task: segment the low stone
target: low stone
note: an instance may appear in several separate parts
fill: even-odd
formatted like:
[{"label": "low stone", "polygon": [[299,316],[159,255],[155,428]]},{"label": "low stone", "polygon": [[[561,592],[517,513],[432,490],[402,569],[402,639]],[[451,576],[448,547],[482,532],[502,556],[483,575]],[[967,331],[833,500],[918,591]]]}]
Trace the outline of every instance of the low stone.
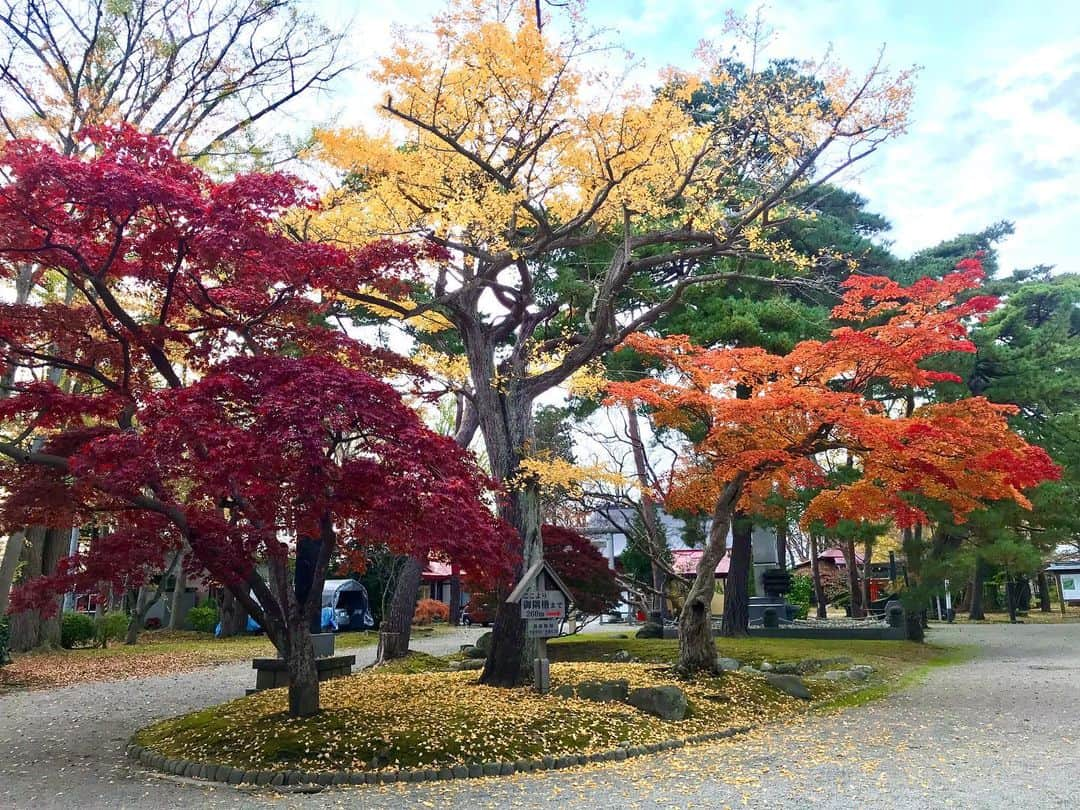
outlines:
[{"label": "low stone", "polygon": [[510,762],[503,762],[500,767],[499,775],[503,776],[507,776],[515,774],[516,769],[514,764]]},{"label": "low stone", "polygon": [[848,670],[846,674],[848,680],[862,682],[869,680],[870,673],[862,669],[851,668],[853,669]]},{"label": "low stone", "polygon": [[767,661],[763,661],[760,666],[759,669],[764,672],[769,672],[773,671],[774,667],[771,663]]},{"label": "low stone", "polygon": [[244,771],[234,768],[232,768],[227,778],[227,782],[234,785],[239,784],[243,781]]},{"label": "low stone", "polygon": [[627,650],[622,649],[615,652],[612,656],[612,661],[618,663],[623,663],[630,662],[633,658],[632,654]]},{"label": "low stone", "polygon": [[468,765],[468,776],[471,778],[475,778],[483,776],[484,770],[482,764],[476,763]]},{"label": "low stone", "polygon": [[618,748],[613,751],[615,761],[622,761],[627,759],[627,750],[623,748]]},{"label": "low stone", "polygon": [[452,769],[454,779],[462,779],[467,778],[470,774],[469,769],[466,765],[454,765]]},{"label": "low stone", "polygon": [[555,757],[548,755],[542,757],[541,763],[544,769],[552,769],[555,765]]},{"label": "low stone", "polygon": [[664,628],[658,623],[649,622],[643,625],[634,635],[638,638],[664,638]]},{"label": "low stone", "polygon": [[868,665],[855,665],[850,668],[850,671],[864,672],[868,675],[872,674],[875,671],[873,666]]},{"label": "low stone", "polygon": [[790,675],[771,673],[766,673],[765,678],[768,683],[776,689],[789,695],[804,700],[811,700],[812,696],[805,683],[798,677],[794,675]]},{"label": "low stone", "polygon": [[380,783],[388,784],[400,782],[400,775],[398,771],[387,771],[380,773],[379,779]]},{"label": "low stone", "polygon": [[468,658],[459,662],[458,670],[469,670],[471,671],[483,669],[485,662],[483,659]]},{"label": "low stone", "polygon": [[468,646],[462,651],[467,659],[485,659],[487,656],[487,652],[476,646]]},{"label": "low stone", "polygon": [[447,668],[451,671],[461,671],[461,661],[450,661]]},{"label": "low stone", "polygon": [[274,772],[272,778],[268,784],[273,787],[283,786],[285,782],[285,772]]},{"label": "low stone", "polygon": [[494,776],[499,775],[501,766],[501,764],[497,762],[488,762],[483,765],[483,774],[486,776]]},{"label": "low stone", "polygon": [[825,680],[834,681],[839,681],[847,679],[847,672],[842,670],[832,670],[824,672],[822,676]]},{"label": "low stone", "polygon": [[578,684],[576,692],[578,698],[602,703],[626,700],[628,693],[628,682],[624,680],[611,680],[609,681],[586,681]]},{"label": "low stone", "polygon": [[318,785],[329,786],[333,784],[335,774],[330,772],[316,774],[315,780]]},{"label": "low stone", "polygon": [[703,695],[703,698],[712,702],[721,703],[726,703],[731,702],[730,696],[720,693],[710,693]]},{"label": "low stone", "polygon": [[333,777],[330,784],[335,786],[340,785],[348,784],[350,780],[351,774],[347,772],[341,771],[333,774]]},{"label": "low stone", "polygon": [[784,662],[773,665],[772,671],[778,674],[799,674],[799,664],[796,662]]},{"label": "low stone", "polygon": [[476,641],[474,646],[483,652],[485,656],[490,652],[493,636],[492,631],[487,631],[480,636]]},{"label": "low stone", "polygon": [[303,780],[303,774],[296,770],[287,772],[285,779],[285,783],[288,785],[293,786],[299,785]]},{"label": "low stone", "polygon": [[681,720],[685,717],[688,705],[685,693],[676,686],[661,686],[635,689],[628,694],[627,701],[636,708],[665,720]]},{"label": "low stone", "polygon": [[738,660],[733,658],[720,656],[716,658],[715,664],[717,671],[737,671],[742,667],[742,663]]},{"label": "low stone", "polygon": [[454,778],[454,773],[452,768],[448,766],[444,766],[438,770],[437,775],[439,780],[450,780]]},{"label": "low stone", "polygon": [[360,771],[355,771],[348,774],[348,783],[351,785],[360,785],[367,784],[368,774]]},{"label": "low stone", "polygon": [[741,674],[756,675],[761,674],[759,670],[752,666],[748,665],[744,665],[739,668],[738,672],[743,673]]},{"label": "low stone", "polygon": [[255,784],[259,786],[265,786],[270,784],[274,777],[274,773],[270,771],[262,770],[256,772]]},{"label": "low stone", "polygon": [[571,698],[575,697],[575,689],[573,685],[565,684],[555,688],[551,692],[552,695],[562,698]]}]

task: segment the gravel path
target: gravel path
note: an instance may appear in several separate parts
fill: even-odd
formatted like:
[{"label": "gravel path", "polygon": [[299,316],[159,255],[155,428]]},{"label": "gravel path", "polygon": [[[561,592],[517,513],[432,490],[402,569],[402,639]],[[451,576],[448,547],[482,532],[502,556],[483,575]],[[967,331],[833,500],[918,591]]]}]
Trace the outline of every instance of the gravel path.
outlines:
[{"label": "gravel path", "polygon": [[[964,665],[934,670],[924,684],[860,708],[757,731],[742,738],[619,763],[542,775],[406,786],[332,789],[318,795],[264,793],[160,776],[132,767],[122,759],[121,747],[132,730],[158,717],[220,701],[250,683],[251,671],[232,665],[198,673],[0,697],[0,805],[17,807],[306,807],[339,806],[361,808],[441,807],[584,807],[590,810],[687,807],[846,808],[863,806],[989,808],[1049,808],[1074,806],[1080,791],[1080,624],[1066,625],[961,625],[934,629],[932,640],[980,645],[981,655]],[[444,637],[424,643],[423,649],[453,648],[459,640]]]}]

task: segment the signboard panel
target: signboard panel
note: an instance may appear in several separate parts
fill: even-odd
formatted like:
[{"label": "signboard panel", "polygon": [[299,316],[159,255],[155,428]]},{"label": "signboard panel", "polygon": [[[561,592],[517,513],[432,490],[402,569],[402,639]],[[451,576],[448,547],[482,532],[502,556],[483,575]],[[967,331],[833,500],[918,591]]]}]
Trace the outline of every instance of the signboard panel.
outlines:
[{"label": "signboard panel", "polygon": [[558,591],[534,591],[530,590],[523,595],[520,601],[521,618],[529,620],[536,619],[562,619],[566,612],[566,602],[562,593]]},{"label": "signboard panel", "polygon": [[548,638],[555,637],[559,635],[561,623],[560,619],[528,619],[525,624],[525,634],[526,638]]},{"label": "signboard panel", "polygon": [[1062,590],[1062,596],[1067,601],[1080,600],[1080,574],[1061,574],[1060,579]]}]

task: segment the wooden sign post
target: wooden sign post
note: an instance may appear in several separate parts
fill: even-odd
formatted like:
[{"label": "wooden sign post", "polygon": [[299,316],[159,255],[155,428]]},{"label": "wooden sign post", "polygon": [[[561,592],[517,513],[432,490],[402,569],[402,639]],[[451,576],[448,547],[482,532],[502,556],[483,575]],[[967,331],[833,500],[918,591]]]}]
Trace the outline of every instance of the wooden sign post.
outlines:
[{"label": "wooden sign post", "polygon": [[572,601],[568,589],[551,567],[543,559],[532,565],[515,586],[506,602],[519,604],[521,618],[525,623],[525,638],[537,639],[537,656],[534,660],[534,685],[538,692],[545,693],[550,689],[550,667],[547,655],[546,639],[559,636],[562,623],[566,618]]}]

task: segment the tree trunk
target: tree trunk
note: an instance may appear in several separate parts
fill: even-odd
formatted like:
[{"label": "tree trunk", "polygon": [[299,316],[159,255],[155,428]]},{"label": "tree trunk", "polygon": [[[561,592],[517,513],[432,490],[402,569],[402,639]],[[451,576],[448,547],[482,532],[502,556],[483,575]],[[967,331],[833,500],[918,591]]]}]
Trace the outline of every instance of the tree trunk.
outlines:
[{"label": "tree trunk", "polygon": [[320,693],[313,640],[308,624],[304,621],[289,622],[288,635],[288,647],[286,655],[286,663],[289,675],[288,698],[288,709],[290,717],[308,717],[318,713],[320,704]]},{"label": "tree trunk", "polygon": [[777,525],[775,534],[776,538],[777,562],[777,566],[782,570],[787,569],[788,538],[789,528],[785,520]]},{"label": "tree trunk", "polygon": [[380,628],[376,665],[395,659],[401,658],[408,654],[412,622],[414,616],[423,567],[417,558],[410,556],[405,560],[398,575],[393,596],[388,610],[384,615]]},{"label": "tree trunk", "polygon": [[451,563],[451,574],[449,586],[450,595],[449,616],[449,623],[453,626],[459,626],[461,618],[461,597],[462,593],[460,572],[456,564]]},{"label": "tree trunk", "polygon": [[861,587],[862,604],[864,615],[869,615],[871,599],[870,591],[871,567],[871,562],[873,550],[873,539],[867,539],[864,544],[864,556],[862,568]]},{"label": "tree trunk", "polygon": [[221,627],[220,638],[226,638],[234,637],[242,634],[246,630],[248,614],[242,603],[230,591],[224,590],[219,609],[219,616]]},{"label": "tree trunk", "polygon": [[986,561],[977,554],[972,578],[971,587],[970,605],[968,615],[969,620],[985,620],[983,593],[987,566]]},{"label": "tree trunk", "polygon": [[635,470],[635,475],[641,495],[642,521],[647,537],[654,594],[652,596],[652,610],[658,612],[662,621],[666,614],[666,600],[664,596],[664,588],[666,574],[658,559],[663,552],[656,503],[649,495],[650,487],[647,459],[644,444],[641,438],[638,415],[634,407],[627,405],[625,411]]},{"label": "tree trunk", "polygon": [[850,598],[850,610],[852,618],[860,618],[865,616],[865,611],[862,602],[857,563],[855,553],[854,540],[843,540],[841,546],[845,559]]},{"label": "tree trunk", "polygon": [[[68,531],[35,526],[27,530],[21,558],[23,565],[19,573],[17,585],[48,573],[55,571],[57,563],[67,547]],[[17,652],[26,652],[34,648],[60,646],[60,611],[61,597],[56,598],[56,609],[50,617],[43,618],[40,610],[25,611],[12,615],[9,626],[10,630],[9,640],[10,650]]]},{"label": "tree trunk", "polygon": [[25,532],[21,530],[13,533],[9,536],[0,565],[0,617],[6,615],[11,591],[18,565],[23,553],[25,542]]},{"label": "tree trunk", "polygon": [[186,588],[186,567],[183,554],[177,564],[170,607],[168,626],[169,630],[177,630],[182,628],[184,620],[181,616]]},{"label": "tree trunk", "polygon": [[816,615],[818,619],[827,619],[827,611],[826,600],[821,575],[819,555],[820,553],[820,547],[817,535],[811,533],[810,538],[810,547],[811,569],[813,585],[816,603]]},{"label": "tree trunk", "polygon": [[725,584],[725,591],[722,634],[726,637],[743,637],[748,635],[749,611],[749,584],[753,569],[752,556],[752,522],[746,513],[735,512],[731,523],[733,539],[729,569]]},{"label": "tree trunk", "polygon": [[1040,611],[1046,613],[1051,612],[1051,602],[1048,579],[1045,570],[1040,570],[1038,574],[1038,583],[1039,593]]},{"label": "tree trunk", "polygon": [[1016,623],[1017,619],[1016,610],[1015,591],[1013,585],[1012,575],[1006,570],[1006,596],[1009,619],[1011,623]]},{"label": "tree trunk", "polygon": [[698,565],[695,578],[692,582],[679,618],[679,669],[686,673],[703,670],[713,672],[716,666],[716,650],[711,618],[711,605],[715,589],[715,570],[726,553],[727,536],[732,522],[732,507],[738,501],[745,476],[740,476],[725,487],[715,507],[707,543]]},{"label": "tree trunk", "polygon": [[[136,644],[144,620],[147,613],[153,604],[150,599],[147,588],[144,586],[138,589],[135,607],[131,614],[125,639],[125,645],[132,646]],[[107,639],[103,639],[103,643],[107,645]]]}]

